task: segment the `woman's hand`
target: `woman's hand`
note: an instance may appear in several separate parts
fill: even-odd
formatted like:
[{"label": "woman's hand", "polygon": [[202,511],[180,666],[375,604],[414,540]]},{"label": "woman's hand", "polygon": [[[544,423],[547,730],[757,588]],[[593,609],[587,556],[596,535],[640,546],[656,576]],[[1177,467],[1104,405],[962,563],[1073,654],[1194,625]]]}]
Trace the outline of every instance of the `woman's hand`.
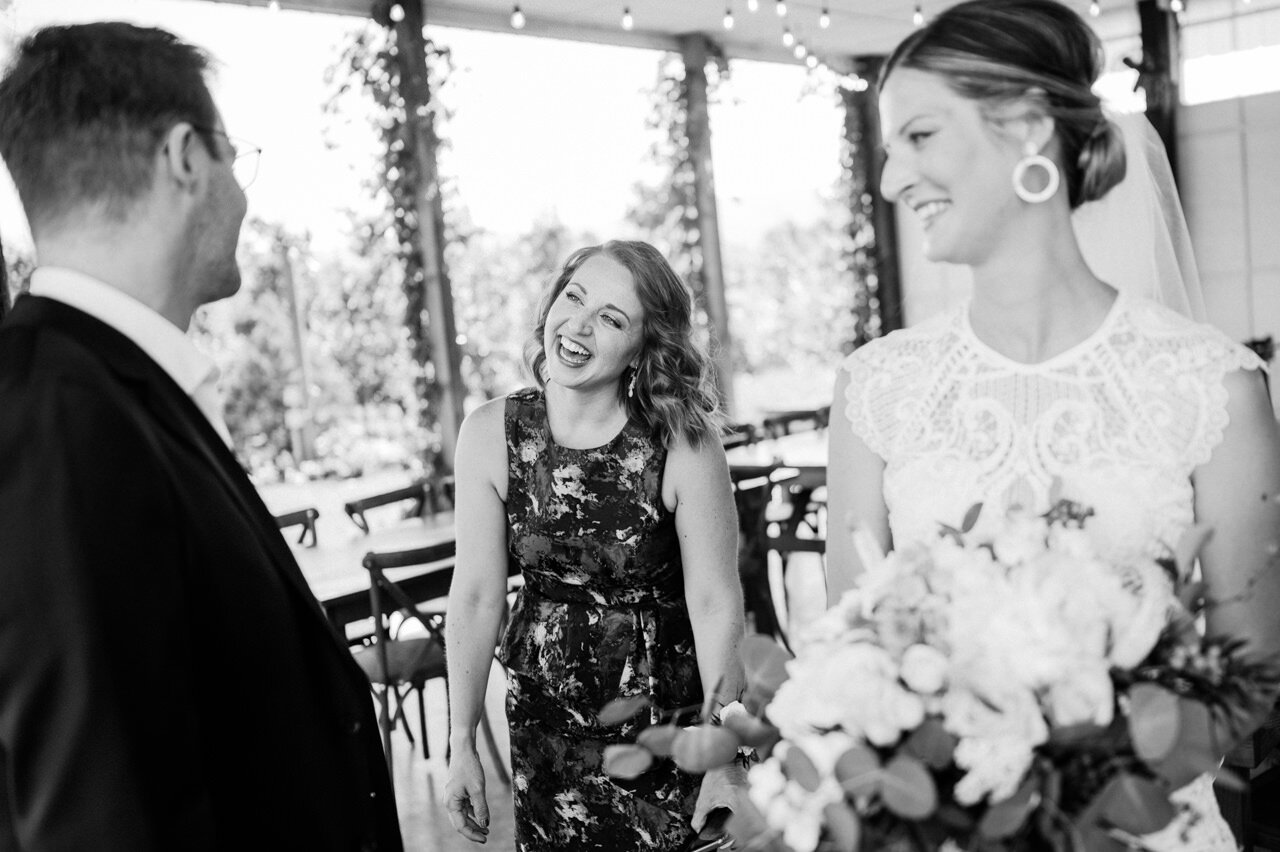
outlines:
[{"label": "woman's hand", "polygon": [[731,811],[738,810],[739,796],[746,796],[747,784],[747,774],[742,765],[735,761],[727,765],[709,770],[704,775],[691,821],[691,825],[695,832],[700,832],[705,825],[708,815],[717,808],[725,808]]},{"label": "woman's hand", "polygon": [[450,821],[456,831],[473,842],[486,843],[490,816],[485,795],[485,775],[476,751],[473,747],[468,749],[454,748],[448,767],[448,780],[445,790],[446,807]]}]

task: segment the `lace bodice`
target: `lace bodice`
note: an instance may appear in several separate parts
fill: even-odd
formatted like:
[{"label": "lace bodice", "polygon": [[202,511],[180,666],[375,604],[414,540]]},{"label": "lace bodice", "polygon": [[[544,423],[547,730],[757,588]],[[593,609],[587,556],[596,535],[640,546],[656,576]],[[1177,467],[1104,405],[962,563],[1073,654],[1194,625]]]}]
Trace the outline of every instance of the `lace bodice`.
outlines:
[{"label": "lace bodice", "polygon": [[1166,553],[1195,518],[1191,472],[1209,459],[1228,422],[1224,376],[1234,370],[1263,368],[1262,360],[1218,331],[1138,297],[1120,294],[1101,326],[1088,339],[1046,362],[1030,365],[1009,360],[978,340],[968,322],[968,306],[865,345],[849,356],[842,366],[851,373],[845,406],[855,433],[886,462],[883,488],[895,545],[937,534],[939,522],[957,525],[974,502],[1001,511],[1015,505],[1042,512],[1059,496],[1092,506],[1096,514],[1088,526],[1101,553],[1121,564]]}]

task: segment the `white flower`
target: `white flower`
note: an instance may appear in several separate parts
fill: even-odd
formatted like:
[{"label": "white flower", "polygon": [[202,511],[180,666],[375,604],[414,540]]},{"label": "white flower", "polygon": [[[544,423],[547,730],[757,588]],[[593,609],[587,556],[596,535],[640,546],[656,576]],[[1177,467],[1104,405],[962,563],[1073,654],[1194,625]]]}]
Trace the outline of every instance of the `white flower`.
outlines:
[{"label": "white flower", "polygon": [[945,727],[960,738],[954,757],[956,765],[968,771],[955,788],[957,800],[964,804],[973,804],[986,797],[996,802],[1013,794],[1031,764],[1035,747],[1047,741],[1048,729],[1034,696],[1028,691],[1010,688],[1002,693],[984,694],[981,698],[966,689],[952,689],[943,697]]},{"label": "white flower", "polygon": [[996,534],[992,543],[996,558],[1006,565],[1014,566],[1035,558],[1045,551],[1048,528],[1046,522],[1041,516],[1016,512],[1011,514],[1005,526]]},{"label": "white flower", "polygon": [[787,663],[789,678],[781,685],[765,712],[769,720],[779,728],[784,738],[794,740],[814,732],[839,728],[854,737],[865,738],[878,745],[891,745],[899,739],[903,731],[912,729],[923,720],[923,702],[899,684],[897,667],[887,650],[867,643],[857,643],[841,647],[824,648],[822,653],[804,653]]},{"label": "white flower", "polygon": [[1114,690],[1108,669],[1105,664],[1081,670],[1053,684],[1049,689],[1046,703],[1051,720],[1055,726],[1068,726],[1089,723],[1105,726],[1111,723],[1115,703]]},{"label": "white flower", "polygon": [[909,647],[904,651],[901,663],[901,678],[914,691],[923,695],[929,695],[939,692],[945,684],[948,661],[945,655],[935,648],[922,644],[916,644]]},{"label": "white flower", "polygon": [[1160,566],[1154,563],[1146,563],[1130,569],[1135,581],[1128,590],[1130,594],[1119,602],[1132,604],[1131,608],[1118,612],[1113,621],[1109,658],[1112,664],[1122,668],[1134,668],[1147,657],[1170,619],[1176,600],[1171,581]]}]

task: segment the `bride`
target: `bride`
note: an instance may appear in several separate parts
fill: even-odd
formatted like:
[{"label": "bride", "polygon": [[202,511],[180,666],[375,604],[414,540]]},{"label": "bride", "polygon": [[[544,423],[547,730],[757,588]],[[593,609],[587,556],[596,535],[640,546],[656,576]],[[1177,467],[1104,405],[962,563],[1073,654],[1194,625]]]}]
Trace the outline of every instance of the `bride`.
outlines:
[{"label": "bride", "polygon": [[[1280,525],[1280,443],[1261,360],[1217,331],[1196,321],[1198,287],[1173,186],[1161,193],[1162,148],[1148,161],[1137,123],[1132,133],[1107,118],[1091,88],[1102,64],[1099,40],[1074,12],[1053,0],[969,0],[942,13],[899,45],[882,70],[880,106],[887,158],[880,188],[887,199],[909,206],[924,222],[926,257],[971,268],[972,298],[962,309],[865,345],[848,357],[839,370],[830,433],[828,595],[832,602],[851,586],[858,569],[850,532],[855,527],[872,530],[883,548],[936,534],[940,521],[955,525],[974,502],[996,512],[1015,505],[1041,512],[1062,496],[1094,508],[1090,530],[1100,551],[1118,563],[1164,555],[1194,522],[1213,527],[1200,561],[1213,601],[1207,629],[1241,636],[1258,655],[1280,651],[1280,575],[1275,556]],[[1144,842],[1154,850],[1235,850],[1205,776],[1175,795],[1183,808],[1173,824]]]}]

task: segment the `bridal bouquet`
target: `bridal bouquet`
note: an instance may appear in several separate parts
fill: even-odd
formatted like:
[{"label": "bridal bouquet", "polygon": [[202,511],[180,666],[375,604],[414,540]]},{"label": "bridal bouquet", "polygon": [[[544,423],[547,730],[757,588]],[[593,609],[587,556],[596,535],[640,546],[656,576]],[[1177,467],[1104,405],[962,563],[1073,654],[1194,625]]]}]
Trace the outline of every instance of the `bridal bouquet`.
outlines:
[{"label": "bridal bouquet", "polygon": [[1237,640],[1202,637],[1195,622],[1205,603],[1203,586],[1188,580],[1197,542],[1189,542],[1177,560],[1116,567],[1097,557],[1084,530],[1090,511],[1063,501],[1043,516],[1016,513],[980,524],[981,507],[974,507],[959,528],[943,527],[936,540],[881,555],[863,539],[858,545],[866,569],[855,588],[797,637],[794,658],[767,637],[752,637],[743,647],[748,686],[743,696],[714,719],[692,727],[656,726],[614,755],[616,765],[636,766],[642,751],[672,755],[686,770],[703,771],[752,748],[762,760],[750,770],[750,799],[729,824],[741,847],[772,850],[973,849],[1124,850],[1136,838],[1166,826],[1176,814],[1169,793],[1217,767],[1234,731],[1263,708],[1280,677],[1274,667],[1245,662]]}]

